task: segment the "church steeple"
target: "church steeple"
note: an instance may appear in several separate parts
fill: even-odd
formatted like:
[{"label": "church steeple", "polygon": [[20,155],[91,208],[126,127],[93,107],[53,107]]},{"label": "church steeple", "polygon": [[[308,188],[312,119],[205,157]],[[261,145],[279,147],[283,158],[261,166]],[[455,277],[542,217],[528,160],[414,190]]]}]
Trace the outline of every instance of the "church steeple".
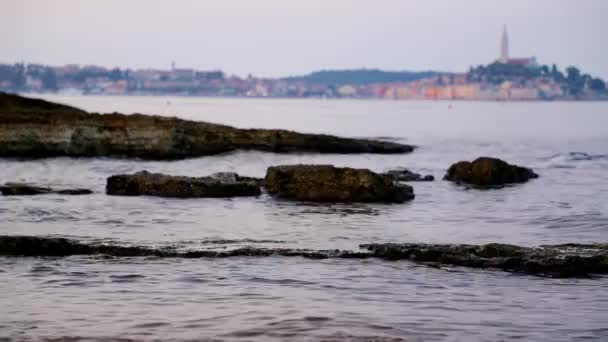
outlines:
[{"label": "church steeple", "polygon": [[507,29],[506,25],[504,25],[500,49],[500,56],[499,61],[502,63],[507,63],[509,59],[509,45],[508,38]]}]

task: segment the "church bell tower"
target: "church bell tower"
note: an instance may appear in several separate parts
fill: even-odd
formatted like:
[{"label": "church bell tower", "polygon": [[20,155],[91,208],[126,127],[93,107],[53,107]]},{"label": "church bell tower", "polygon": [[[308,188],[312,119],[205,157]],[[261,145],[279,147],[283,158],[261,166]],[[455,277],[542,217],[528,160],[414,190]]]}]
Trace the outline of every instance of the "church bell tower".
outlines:
[{"label": "church bell tower", "polygon": [[504,26],[501,41],[499,62],[503,63],[507,63],[509,59],[509,43],[508,39],[507,28],[505,24]]}]

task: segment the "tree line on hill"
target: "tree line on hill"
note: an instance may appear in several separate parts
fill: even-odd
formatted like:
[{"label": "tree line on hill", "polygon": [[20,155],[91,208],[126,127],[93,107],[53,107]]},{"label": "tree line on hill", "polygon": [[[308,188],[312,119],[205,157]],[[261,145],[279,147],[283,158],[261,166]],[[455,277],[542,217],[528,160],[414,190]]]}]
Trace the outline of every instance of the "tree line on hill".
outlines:
[{"label": "tree line on hill", "polygon": [[384,71],[376,69],[356,69],[354,70],[324,70],[315,72],[302,76],[295,76],[283,78],[284,81],[301,82],[329,86],[354,85],[363,85],[377,83],[384,83],[407,82],[425,78],[433,77],[441,74],[440,72],[432,71],[413,72],[409,71]]},{"label": "tree line on hill", "polygon": [[519,82],[524,83],[531,80],[540,79],[551,80],[561,85],[568,94],[576,97],[581,95],[586,89],[599,93],[606,93],[606,84],[601,78],[595,78],[588,74],[581,72],[577,67],[571,66],[567,67],[564,72],[560,71],[554,63],[550,68],[547,64],[536,67],[530,67],[522,65],[510,64],[496,62],[488,65],[482,65],[470,68],[467,74],[467,78],[469,82],[485,82],[497,85],[506,81]]}]

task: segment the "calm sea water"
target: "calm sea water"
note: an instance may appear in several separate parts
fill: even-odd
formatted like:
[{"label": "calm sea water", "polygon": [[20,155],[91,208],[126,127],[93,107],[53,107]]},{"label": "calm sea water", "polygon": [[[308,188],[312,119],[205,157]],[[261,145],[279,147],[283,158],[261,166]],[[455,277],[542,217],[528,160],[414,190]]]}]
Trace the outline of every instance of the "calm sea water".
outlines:
[{"label": "calm sea water", "polygon": [[[55,235],[90,241],[107,241],[187,248],[231,248],[237,246],[356,249],[360,243],[387,242],[483,243],[500,242],[534,246],[547,243],[608,241],[608,103],[503,103],[232,99],[164,97],[47,97],[51,100],[74,105],[90,111],[159,114],[245,127],[282,128],[307,132],[388,139],[420,146],[414,153],[401,155],[328,155],[243,152],[171,162],[59,158],[30,161],[0,160],[0,182],[25,181],[46,185],[88,187],[97,193],[83,197],[49,196],[0,198],[0,234]],[[0,258],[0,337],[34,339],[62,337],[159,339],[278,340],[361,340],[368,337],[447,341],[546,340],[608,339],[608,281],[604,279],[558,280],[460,268],[433,269],[406,262],[386,262],[375,260],[309,260],[298,258],[236,258],[220,260],[126,259],[70,258]],[[109,175],[143,170],[179,175],[201,176],[220,171],[235,171],[242,175],[263,177],[268,166],[297,163],[322,163],[384,171],[401,166],[438,178],[434,183],[413,183],[417,199],[403,205],[314,205],[274,200],[264,194],[258,198],[178,200],[147,197],[128,198],[104,196],[105,180]],[[533,168],[542,177],[522,185],[491,191],[468,190],[440,180],[450,163],[488,155]],[[268,242],[211,243],[223,239],[272,240]]]}]

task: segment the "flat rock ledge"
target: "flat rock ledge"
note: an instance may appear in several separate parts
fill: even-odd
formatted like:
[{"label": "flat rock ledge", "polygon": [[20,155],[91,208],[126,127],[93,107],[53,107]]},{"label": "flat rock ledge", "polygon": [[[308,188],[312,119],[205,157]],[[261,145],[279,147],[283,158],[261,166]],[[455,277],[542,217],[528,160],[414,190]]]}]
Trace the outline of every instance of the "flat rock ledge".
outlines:
[{"label": "flat rock ledge", "polygon": [[79,109],[55,103],[0,92],[0,157],[29,158],[40,158],[61,156],[78,157],[111,157],[149,159],[156,160],[190,158],[241,150],[252,150],[281,153],[296,152],[325,153],[369,153],[388,154],[413,152],[414,146],[375,140],[337,137],[329,135],[300,133],[286,130],[268,129],[240,129],[228,126],[203,122],[197,122],[166,117],[136,114],[130,115],[89,113]]},{"label": "flat rock ledge", "polygon": [[285,199],[316,202],[342,202],[349,203],[354,202],[401,203],[414,199],[414,192],[411,186],[394,182],[393,178],[387,175],[381,175],[365,169],[341,168],[330,165],[286,165],[268,167],[265,179],[265,189],[272,195]]},{"label": "flat rock ledge", "polygon": [[55,189],[47,187],[42,187],[29,184],[21,183],[6,183],[0,187],[0,192],[5,196],[26,196],[48,194],[75,195],[84,195],[91,194],[94,192],[92,190],[80,188],[68,189]]},{"label": "flat rock ledge", "polygon": [[608,274],[608,244],[577,244],[547,245],[534,248],[505,244],[492,243],[483,245],[449,244],[388,244],[371,244],[363,245],[359,247],[371,251],[375,257],[390,260],[409,260],[437,266],[446,265],[488,269],[496,269],[511,272],[561,278],[576,277],[588,277],[594,274]]},{"label": "flat rock ledge", "polygon": [[207,258],[246,257],[269,257],[273,256],[302,257],[313,259],[339,258],[346,259],[358,259],[377,258],[391,261],[406,260],[435,267],[452,266],[497,270],[545,277],[568,278],[586,278],[598,275],[608,274],[608,244],[574,244],[548,245],[531,248],[505,244],[492,243],[483,245],[445,244],[367,244],[359,246],[366,251],[293,249],[287,248],[272,248],[242,247],[234,249],[216,250],[200,250],[181,252],[171,248],[158,248],[85,243],[70,239],[55,237],[29,236],[0,236],[0,256],[25,257],[61,257],[79,255],[103,255],[115,257]]},{"label": "flat rock ledge", "polygon": [[531,179],[538,178],[538,176],[532,169],[510,164],[500,159],[488,157],[480,157],[472,162],[462,161],[451,165],[443,179],[460,184],[468,184],[480,188],[484,188],[501,187],[509,184],[526,182]]},{"label": "flat rock ledge", "polygon": [[0,256],[50,257],[48,256],[63,257],[79,255],[104,255],[118,257],[144,257],[149,256],[169,258],[211,258],[242,257],[297,256],[315,259],[340,258],[368,258],[372,257],[371,253],[336,250],[316,250],[304,249],[243,247],[226,250],[203,250],[180,252],[170,248],[154,248],[139,246],[127,246],[104,244],[91,244],[65,238],[55,237],[23,236],[0,236]]},{"label": "flat rock ledge", "polygon": [[256,196],[261,195],[260,181],[252,178],[242,177],[234,173],[225,173],[217,174],[207,177],[195,177],[173,176],[155,173],[150,173],[146,171],[143,171],[133,174],[114,175],[108,178],[106,184],[106,192],[108,195],[129,196],[153,196],[179,198],[214,198]]}]

